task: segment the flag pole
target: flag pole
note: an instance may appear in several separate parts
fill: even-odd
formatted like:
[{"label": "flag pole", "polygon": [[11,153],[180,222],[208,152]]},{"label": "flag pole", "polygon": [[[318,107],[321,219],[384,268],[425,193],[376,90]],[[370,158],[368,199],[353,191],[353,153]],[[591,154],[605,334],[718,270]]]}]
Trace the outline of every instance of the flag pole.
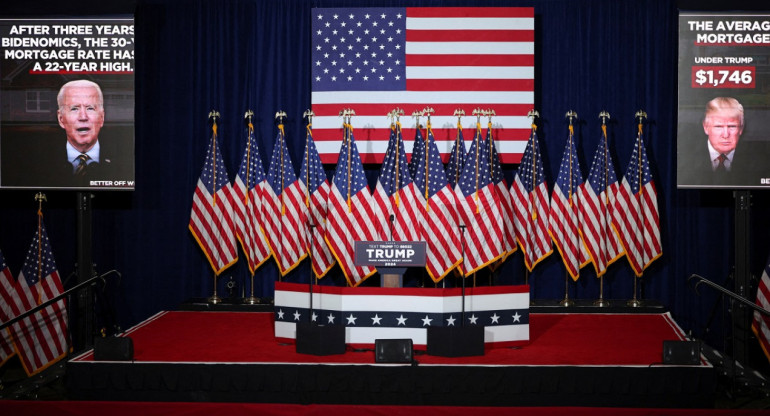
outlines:
[{"label": "flag pole", "polygon": [[[643,143],[641,142],[642,138],[643,122],[647,117],[647,113],[640,109],[634,116],[639,120],[638,125],[637,156],[638,164],[637,168],[639,191],[636,196],[638,205],[640,210],[640,215],[643,208],[642,203],[643,198],[642,195],[644,188],[642,185],[642,160]],[[642,301],[637,298],[638,284],[639,280],[643,271],[642,269],[639,274],[635,273],[634,279],[633,298],[627,302],[627,305],[633,307],[638,307],[642,306]],[[644,234],[645,226],[642,222],[640,229],[640,235],[636,235],[643,241],[644,239]],[[641,221],[644,221],[645,216],[641,214]]]},{"label": "flag pole", "polygon": [[[214,156],[212,159],[212,188],[214,192],[212,196],[212,204],[216,206],[216,155],[217,133],[217,117],[220,117],[220,113],[213,109],[209,114],[209,118],[213,120],[212,129],[213,152]],[[215,271],[214,276],[213,292],[212,296],[208,298],[209,303],[213,304],[217,304],[221,302],[221,298],[217,294],[217,281],[218,275]]]},{"label": "flag pole", "polygon": [[[606,159],[608,154],[607,145],[607,133],[606,120],[610,118],[610,114],[604,110],[600,112],[599,117],[602,122],[602,132],[605,146],[604,151],[605,160],[604,167],[604,186],[605,190],[604,207],[603,213],[604,215],[605,225],[609,223],[608,215],[609,211],[608,207],[609,203],[609,190],[607,189],[608,177],[608,164]],[[610,306],[609,301],[604,300],[603,293],[603,281],[604,273],[597,277],[599,278],[599,298],[594,302],[594,306],[602,307],[606,307]],[[607,246],[609,241],[605,233],[603,236],[605,248]],[[604,256],[606,252],[603,252],[599,255]],[[604,261],[601,261],[602,267],[604,267]]]},{"label": "flag pole", "polygon": [[312,126],[312,119],[315,114],[310,108],[303,113],[303,118],[307,118],[308,122],[306,128],[306,148],[304,165],[306,166],[305,187],[305,203],[307,211],[308,241],[307,251],[310,265],[309,278],[309,321],[312,325],[313,319],[313,286],[318,283],[313,268],[313,246],[314,232],[316,225],[312,221],[312,216],[310,209],[309,197],[310,193],[309,186],[310,186],[309,179],[310,164],[309,157],[309,141],[312,134],[311,128]]},{"label": "flag pole", "polygon": [[[249,194],[251,175],[251,165],[250,161],[252,156],[251,154],[253,135],[254,130],[252,120],[254,114],[252,110],[246,110],[244,117],[247,121],[248,128],[247,147],[247,159],[246,192],[244,196],[244,202],[247,206],[249,203]],[[251,272],[250,296],[244,300],[244,303],[252,305],[259,303],[259,299],[254,296],[254,279],[255,271]]]},{"label": "flag pole", "polygon": [[[569,291],[570,275],[569,270],[565,270],[565,293],[564,298],[560,303],[561,306],[566,307],[574,306],[576,301],[569,299]],[[569,121],[569,134],[568,138],[570,153],[573,147],[571,144],[574,138],[574,131],[573,120],[578,117],[577,113],[570,109],[565,116]],[[568,155],[570,161],[569,178],[569,187],[568,200],[570,205],[572,205],[572,192],[573,186],[572,181],[573,177],[572,154]],[[579,267],[578,272],[579,274]]]},{"label": "flag pole", "polygon": [[[528,112],[527,117],[532,119],[531,126],[531,131],[530,138],[533,142],[532,145],[534,151],[534,143],[537,126],[536,121],[539,116],[539,111],[533,109]],[[529,285],[529,279],[530,271],[526,264],[526,253],[522,252],[525,258],[523,259],[525,263],[525,285]],[[530,296],[530,305],[535,305],[535,302],[532,300],[534,296]]]},{"label": "flag pole", "polygon": [[282,109],[275,113],[275,117],[278,121],[279,137],[278,143],[276,145],[280,146],[281,158],[280,167],[281,183],[281,187],[279,223],[279,243],[278,252],[280,259],[276,259],[278,263],[279,271],[279,282],[282,282],[283,270],[283,260],[284,254],[282,249],[284,244],[283,226],[283,222],[285,214],[285,204],[284,199],[285,195],[284,172],[284,154],[283,150],[284,146],[284,127],[283,120],[286,116],[286,114]]},{"label": "flag pole", "polygon": [[[464,140],[462,134],[462,124],[461,120],[464,115],[465,117],[465,110],[457,108],[459,109],[455,109],[453,115],[458,118],[457,125],[457,132],[455,140],[455,164],[459,159],[460,146],[462,145],[463,153],[465,152]],[[455,178],[454,182],[455,186],[459,181],[459,178],[461,174],[460,170],[456,168],[455,171]]]}]

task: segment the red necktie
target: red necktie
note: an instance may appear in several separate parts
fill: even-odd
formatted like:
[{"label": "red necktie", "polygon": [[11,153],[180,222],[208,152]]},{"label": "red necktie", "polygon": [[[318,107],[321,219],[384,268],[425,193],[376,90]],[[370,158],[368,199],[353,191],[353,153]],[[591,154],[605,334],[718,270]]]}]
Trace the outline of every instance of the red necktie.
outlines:
[{"label": "red necktie", "polygon": [[716,171],[722,171],[726,170],[725,163],[724,163],[727,159],[727,158],[724,154],[720,154],[717,159],[718,160],[718,164],[716,168]]}]

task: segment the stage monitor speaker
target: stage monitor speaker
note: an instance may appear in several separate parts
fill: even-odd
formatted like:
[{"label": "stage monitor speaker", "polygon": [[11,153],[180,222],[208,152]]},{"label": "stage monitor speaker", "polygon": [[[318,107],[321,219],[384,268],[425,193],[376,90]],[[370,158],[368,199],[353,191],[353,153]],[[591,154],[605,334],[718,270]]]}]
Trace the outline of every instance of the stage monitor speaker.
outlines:
[{"label": "stage monitor speaker", "polygon": [[94,340],[94,361],[133,361],[134,355],[133,340],[129,337],[96,337]]},{"label": "stage monitor speaker", "polygon": [[321,356],[326,355],[344,354],[346,350],[345,337],[345,327],[342,325],[320,325],[313,323],[302,322],[296,324],[296,353],[317,355]]},{"label": "stage monitor speaker", "polygon": [[427,354],[436,356],[453,357],[476,356],[484,355],[484,326],[478,325],[456,327],[450,326],[445,327],[431,326],[427,328]]},{"label": "stage monitor speaker", "polygon": [[700,365],[700,360],[701,350],[699,341],[663,341],[663,364],[682,365]]},{"label": "stage monitor speaker", "polygon": [[413,359],[413,343],[412,339],[375,339],[375,363],[412,363]]}]

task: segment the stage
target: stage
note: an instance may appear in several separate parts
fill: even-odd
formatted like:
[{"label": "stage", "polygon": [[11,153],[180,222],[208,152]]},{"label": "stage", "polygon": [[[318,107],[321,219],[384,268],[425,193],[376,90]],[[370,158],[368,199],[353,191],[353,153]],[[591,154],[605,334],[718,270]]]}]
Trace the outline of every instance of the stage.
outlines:
[{"label": "stage", "polygon": [[254,402],[262,403],[464,406],[527,406],[670,407],[713,408],[716,379],[714,367],[702,356],[700,366],[662,365],[662,345],[664,340],[684,340],[684,334],[668,313],[529,313],[530,341],[527,346],[495,348],[488,345],[483,356],[455,358],[431,356],[415,350],[415,364],[376,364],[372,349],[351,349],[342,355],[320,356],[295,353],[295,345],[278,341],[274,335],[275,312],[163,311],[125,332],[134,342],[134,362],[94,361],[91,350],[67,362],[66,381],[68,396],[76,400]]}]

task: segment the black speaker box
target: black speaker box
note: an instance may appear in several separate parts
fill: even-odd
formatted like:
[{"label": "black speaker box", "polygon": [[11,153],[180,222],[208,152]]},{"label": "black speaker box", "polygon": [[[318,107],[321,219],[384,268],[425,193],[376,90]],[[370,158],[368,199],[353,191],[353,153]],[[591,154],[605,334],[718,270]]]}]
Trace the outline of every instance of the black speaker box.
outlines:
[{"label": "black speaker box", "polygon": [[413,343],[412,339],[375,339],[375,363],[411,363],[413,360]]},{"label": "black speaker box", "polygon": [[472,326],[446,327],[431,326],[427,328],[427,354],[437,356],[452,357],[475,356],[484,355],[484,326],[476,325],[470,325]]},{"label": "black speaker box", "polygon": [[663,364],[684,365],[700,365],[700,360],[701,350],[699,341],[663,341]]},{"label": "black speaker box", "polygon": [[134,355],[133,340],[129,337],[96,337],[94,340],[94,361],[132,361]]},{"label": "black speaker box", "polygon": [[304,354],[318,355],[320,356],[325,355],[344,354],[346,350],[345,337],[345,327],[342,325],[318,325],[314,323],[301,322],[296,324],[296,352]]}]

